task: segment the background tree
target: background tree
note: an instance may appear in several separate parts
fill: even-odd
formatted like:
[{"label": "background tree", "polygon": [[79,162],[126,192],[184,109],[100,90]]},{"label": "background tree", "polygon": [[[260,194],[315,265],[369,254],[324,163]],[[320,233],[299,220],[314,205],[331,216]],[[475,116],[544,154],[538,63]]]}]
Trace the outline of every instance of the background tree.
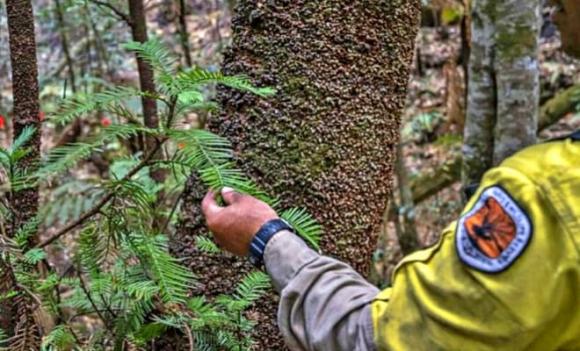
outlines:
[{"label": "background tree", "polygon": [[[377,230],[390,188],[399,128],[399,114],[403,106],[420,9],[419,1],[411,0],[388,1],[370,0],[357,2],[335,1],[239,1],[233,21],[233,43],[225,58],[224,71],[229,74],[247,73],[260,85],[276,86],[278,95],[269,99],[261,99],[228,90],[220,91],[222,112],[208,123],[210,129],[232,140],[240,166],[271,194],[279,197],[283,207],[306,206],[324,226],[322,250],[350,263],[360,272],[366,273],[375,243]],[[218,255],[209,257],[192,249],[193,237],[206,231],[198,206],[204,190],[193,177],[183,198],[185,220],[175,239],[175,249],[203,279],[199,289],[213,296],[230,290],[233,281],[249,268],[244,260]],[[257,330],[259,340],[258,349],[283,349],[282,341],[274,341],[276,304],[273,299],[270,304],[261,304],[252,317],[261,321]]]},{"label": "background tree", "polygon": [[[130,24],[133,38],[135,42],[143,43],[147,41],[148,37],[145,10],[143,0],[128,0]],[[144,93],[155,94],[155,88],[154,73],[151,65],[141,57],[136,56],[139,74],[139,78],[141,89]],[[144,124],[150,128],[155,128],[158,126],[157,105],[156,100],[147,96],[143,96],[142,99],[144,120]]]},{"label": "background tree", "polygon": [[469,65],[468,103],[467,118],[464,134],[463,159],[463,183],[467,185],[478,182],[485,171],[522,148],[536,142],[539,101],[539,75],[538,48],[541,20],[540,14],[541,0],[524,1],[505,1],[483,0],[473,3],[472,19],[471,54]]},{"label": "background tree", "polygon": [[[39,90],[37,76],[37,66],[35,32],[32,5],[30,0],[8,0],[6,4],[7,8],[13,92],[14,101],[13,106],[13,117],[14,139],[18,139],[28,128],[34,128],[35,132],[24,145],[27,149],[27,154],[19,161],[19,169],[12,170],[13,174],[37,168],[40,152]],[[10,344],[10,350],[33,349],[39,345],[39,332],[33,317],[33,313],[38,307],[33,299],[25,291],[20,288],[9,262],[2,258],[0,265],[0,293],[5,294],[12,292],[16,293],[10,298],[5,298],[1,305],[0,317],[1,327],[14,337]],[[12,238],[28,222],[36,217],[38,209],[38,190],[36,186],[30,184],[11,193],[8,197],[10,211],[7,216],[9,225],[2,234]],[[31,242],[37,240],[33,235]]]}]

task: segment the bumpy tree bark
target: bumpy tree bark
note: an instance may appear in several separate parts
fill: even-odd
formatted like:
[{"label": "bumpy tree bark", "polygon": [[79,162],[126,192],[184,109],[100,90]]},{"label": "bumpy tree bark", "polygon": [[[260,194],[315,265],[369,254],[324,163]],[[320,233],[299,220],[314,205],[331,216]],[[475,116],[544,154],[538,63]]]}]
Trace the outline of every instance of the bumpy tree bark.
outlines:
[{"label": "bumpy tree bark", "polygon": [[[279,93],[274,98],[263,99],[229,90],[221,90],[222,113],[209,123],[209,129],[229,138],[233,142],[240,166],[271,194],[280,197],[283,207],[304,206],[324,225],[323,251],[348,262],[364,274],[368,269],[379,226],[390,188],[399,127],[399,114],[404,105],[410,63],[419,20],[420,4],[419,0],[371,0],[357,1],[333,0],[316,1],[296,0],[247,0],[238,2],[233,21],[233,45],[225,57],[224,70],[226,74],[246,74],[253,78],[256,84],[276,87]],[[207,257],[191,248],[192,237],[205,231],[198,207],[203,191],[192,178],[184,198],[185,223],[176,236],[176,250],[202,279],[200,291],[211,295],[231,291],[233,284],[250,267],[242,260],[223,256]],[[277,304],[273,300],[268,303],[263,302],[249,315],[259,321],[257,332],[258,350],[280,350],[284,348],[276,333],[274,319]]]},{"label": "bumpy tree bark", "polygon": [[516,1],[478,0],[473,5],[471,55],[469,67],[469,84],[467,122],[465,127],[463,172],[464,184],[468,185],[479,181],[485,171],[525,146],[535,143],[536,138],[539,97],[538,45],[540,26],[540,0]]},{"label": "bumpy tree bark", "polygon": [[[32,5],[30,0],[8,0],[6,4],[7,8],[10,50],[14,102],[13,111],[14,136],[18,137],[26,127],[34,127],[38,130],[26,145],[30,151],[26,157],[19,163],[19,168],[33,170],[40,158],[40,150],[39,90],[37,76],[37,65],[34,21]],[[4,294],[11,290],[16,291],[18,295],[9,300],[5,300],[0,307],[0,323],[10,335],[19,335],[17,342],[24,340],[28,349],[34,349],[39,346],[39,331],[32,319],[32,313],[34,305],[30,297],[17,287],[16,279],[8,263],[3,258],[0,262],[0,293]],[[38,208],[38,189],[33,187],[13,193],[9,200],[12,211],[12,217],[8,232],[8,236],[13,236],[20,227],[28,221],[36,216]],[[14,342],[10,344],[11,349],[16,349]]]},{"label": "bumpy tree bark", "polygon": [[[26,126],[30,126],[38,129],[40,125],[39,114],[39,90],[37,76],[37,64],[34,25],[31,1],[27,0],[8,0],[7,7],[13,90],[14,102],[13,117],[14,134],[16,138]],[[32,188],[15,193],[11,201],[11,206],[16,209],[13,229],[17,228],[35,215],[38,207],[38,189]],[[38,131],[26,146],[30,148],[30,152],[20,164],[22,168],[32,169],[40,157],[40,134]]]}]

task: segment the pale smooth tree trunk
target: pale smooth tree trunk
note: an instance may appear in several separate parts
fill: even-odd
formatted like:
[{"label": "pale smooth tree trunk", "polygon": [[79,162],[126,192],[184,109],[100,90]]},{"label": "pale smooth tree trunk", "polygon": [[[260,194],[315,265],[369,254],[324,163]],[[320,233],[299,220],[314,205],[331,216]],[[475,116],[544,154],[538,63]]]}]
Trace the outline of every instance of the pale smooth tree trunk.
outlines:
[{"label": "pale smooth tree trunk", "polygon": [[486,171],[519,150],[536,142],[539,95],[539,77],[538,46],[541,23],[541,0],[519,1],[478,0],[473,2],[471,41],[471,55],[469,65],[469,73],[467,119],[464,134],[463,159],[463,185],[469,185],[478,182]]}]

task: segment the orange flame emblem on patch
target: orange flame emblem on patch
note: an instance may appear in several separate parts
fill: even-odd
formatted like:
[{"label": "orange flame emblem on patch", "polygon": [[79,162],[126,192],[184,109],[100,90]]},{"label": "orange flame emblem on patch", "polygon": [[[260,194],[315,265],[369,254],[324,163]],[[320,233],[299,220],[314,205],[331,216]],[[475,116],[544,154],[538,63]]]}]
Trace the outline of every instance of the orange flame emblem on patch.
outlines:
[{"label": "orange flame emblem on patch", "polygon": [[516,236],[516,226],[513,220],[498,202],[498,201],[491,197],[485,201],[483,206],[475,213],[467,218],[464,223],[465,228],[471,240],[479,249],[484,254],[490,258],[498,258]]}]

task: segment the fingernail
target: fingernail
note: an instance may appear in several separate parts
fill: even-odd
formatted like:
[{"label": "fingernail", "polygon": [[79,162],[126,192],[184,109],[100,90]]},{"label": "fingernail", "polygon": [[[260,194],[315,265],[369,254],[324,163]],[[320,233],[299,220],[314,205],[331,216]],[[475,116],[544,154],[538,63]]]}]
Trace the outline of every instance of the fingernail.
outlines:
[{"label": "fingernail", "polygon": [[225,193],[234,192],[235,190],[233,188],[229,187],[223,187],[221,191],[223,195],[223,193]]}]

